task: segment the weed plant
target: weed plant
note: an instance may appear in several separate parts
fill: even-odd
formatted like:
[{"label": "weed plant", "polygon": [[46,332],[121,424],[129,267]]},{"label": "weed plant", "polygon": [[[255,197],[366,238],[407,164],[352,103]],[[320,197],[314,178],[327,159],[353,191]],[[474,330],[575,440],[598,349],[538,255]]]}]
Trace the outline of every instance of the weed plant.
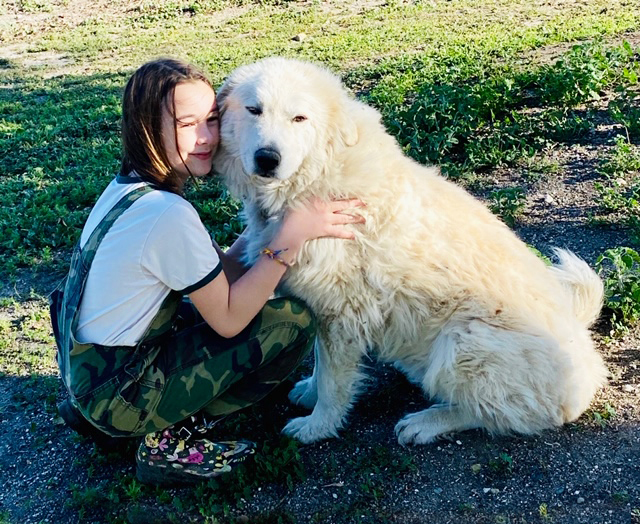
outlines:
[{"label": "weed plant", "polygon": [[640,243],[640,147],[631,144],[625,136],[619,134],[615,139],[615,144],[610,154],[601,161],[599,172],[603,175],[603,179],[595,182],[594,187],[599,195],[600,206],[605,213],[619,213],[624,224],[628,227],[630,240],[636,243]]},{"label": "weed plant", "polygon": [[608,49],[602,42],[597,41],[588,45],[577,45],[553,64],[542,68],[536,84],[537,90],[544,104],[562,108],[570,108],[595,100],[599,100],[602,93],[606,88],[630,81],[629,74],[637,75],[638,66],[635,62],[636,52],[627,41],[620,46]]},{"label": "weed plant", "polygon": [[438,163],[448,175],[454,176],[503,165],[513,165],[523,159],[530,158],[552,142],[572,141],[583,136],[593,128],[593,119],[588,110],[576,108],[598,101],[604,90],[617,86],[628,86],[633,82],[640,67],[635,58],[636,52],[627,42],[615,48],[607,48],[601,41],[575,46],[554,64],[522,69],[483,60],[471,64],[460,57],[442,77],[430,79],[415,91],[395,100],[386,92],[375,89],[366,96],[373,104],[382,107],[387,125],[411,157],[422,163]]},{"label": "weed plant", "polygon": [[[609,106],[609,111],[613,119],[624,127],[628,141],[636,143],[640,142],[640,95],[637,89],[633,90],[623,86],[618,91],[618,97],[611,102]],[[634,73],[633,79],[636,86],[638,85],[637,75]]]},{"label": "weed plant", "polygon": [[632,145],[624,135],[617,135],[614,140],[614,146],[610,154],[602,160],[599,171],[607,177],[621,176],[625,176],[630,173],[635,172],[640,172],[640,147]]},{"label": "weed plant", "polygon": [[618,334],[627,332],[630,326],[635,325],[640,319],[640,254],[629,247],[621,247],[606,250],[598,259],[595,265],[604,281],[605,289],[605,296],[604,307],[609,310],[613,331]]},{"label": "weed plant", "polygon": [[490,200],[489,206],[492,212],[499,216],[505,223],[511,227],[515,226],[518,217],[523,211],[526,199],[525,194],[523,189],[519,187],[513,187],[511,188],[504,188],[492,191],[489,196]]},{"label": "weed plant", "polygon": [[505,452],[501,452],[496,458],[489,460],[488,464],[490,469],[494,474],[504,476],[509,475],[513,472],[514,464],[513,458],[509,454]]},{"label": "weed plant", "polygon": [[599,408],[594,408],[587,411],[587,416],[597,423],[600,427],[604,428],[616,417],[617,413],[615,409],[609,402],[605,402],[604,405]]}]

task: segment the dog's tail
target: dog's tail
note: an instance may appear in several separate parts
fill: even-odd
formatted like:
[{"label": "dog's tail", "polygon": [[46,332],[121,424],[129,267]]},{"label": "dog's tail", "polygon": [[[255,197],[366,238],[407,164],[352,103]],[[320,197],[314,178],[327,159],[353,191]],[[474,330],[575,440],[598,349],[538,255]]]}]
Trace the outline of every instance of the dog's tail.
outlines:
[{"label": "dog's tail", "polygon": [[583,260],[570,251],[559,249],[553,249],[559,261],[551,267],[556,277],[567,290],[571,299],[574,313],[577,319],[589,328],[598,318],[603,304],[604,288],[602,281],[592,268]]}]

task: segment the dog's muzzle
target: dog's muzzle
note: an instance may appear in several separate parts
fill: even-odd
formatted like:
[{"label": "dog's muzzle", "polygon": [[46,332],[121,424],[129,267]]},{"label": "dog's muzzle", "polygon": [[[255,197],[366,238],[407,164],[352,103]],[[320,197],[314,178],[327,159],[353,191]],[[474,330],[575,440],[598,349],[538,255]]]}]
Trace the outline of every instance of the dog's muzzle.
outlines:
[{"label": "dog's muzzle", "polygon": [[271,177],[275,176],[275,171],[280,163],[281,157],[278,151],[272,148],[261,148],[256,151],[254,155],[254,159],[256,167],[256,174],[257,174],[263,177]]}]

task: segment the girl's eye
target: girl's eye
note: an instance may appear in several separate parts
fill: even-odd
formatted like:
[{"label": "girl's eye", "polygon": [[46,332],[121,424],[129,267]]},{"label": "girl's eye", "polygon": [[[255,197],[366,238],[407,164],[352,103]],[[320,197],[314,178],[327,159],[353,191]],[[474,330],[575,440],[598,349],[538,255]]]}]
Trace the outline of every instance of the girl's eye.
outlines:
[{"label": "girl's eye", "polygon": [[253,115],[255,115],[257,116],[262,114],[262,110],[260,108],[253,106],[246,106],[247,111]]},{"label": "girl's eye", "polygon": [[179,128],[193,127],[197,124],[194,122],[179,122],[178,125]]},{"label": "girl's eye", "polygon": [[293,122],[302,122],[307,120],[307,117],[303,115],[298,115],[293,118]]},{"label": "girl's eye", "polygon": [[211,115],[207,120],[208,123],[213,124],[217,123],[219,120],[219,116],[217,115]]}]

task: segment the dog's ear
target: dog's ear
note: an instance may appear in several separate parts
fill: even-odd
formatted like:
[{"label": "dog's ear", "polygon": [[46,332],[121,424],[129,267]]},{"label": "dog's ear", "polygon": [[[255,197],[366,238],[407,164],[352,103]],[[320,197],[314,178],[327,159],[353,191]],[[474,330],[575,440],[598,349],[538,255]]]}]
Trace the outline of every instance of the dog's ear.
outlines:
[{"label": "dog's ear", "polygon": [[216,100],[221,114],[224,112],[226,99],[235,87],[236,83],[232,76],[231,77],[227,77],[222,85],[219,89],[216,94]]},{"label": "dog's ear", "polygon": [[353,146],[358,142],[359,138],[358,128],[354,119],[352,116],[355,109],[354,101],[344,95],[342,102],[336,110],[335,119],[334,121],[339,135],[343,142],[347,146]]},{"label": "dog's ear", "polygon": [[348,115],[344,115],[343,122],[341,122],[339,131],[344,142],[347,146],[353,146],[357,143],[359,138],[358,131],[355,121]]}]

